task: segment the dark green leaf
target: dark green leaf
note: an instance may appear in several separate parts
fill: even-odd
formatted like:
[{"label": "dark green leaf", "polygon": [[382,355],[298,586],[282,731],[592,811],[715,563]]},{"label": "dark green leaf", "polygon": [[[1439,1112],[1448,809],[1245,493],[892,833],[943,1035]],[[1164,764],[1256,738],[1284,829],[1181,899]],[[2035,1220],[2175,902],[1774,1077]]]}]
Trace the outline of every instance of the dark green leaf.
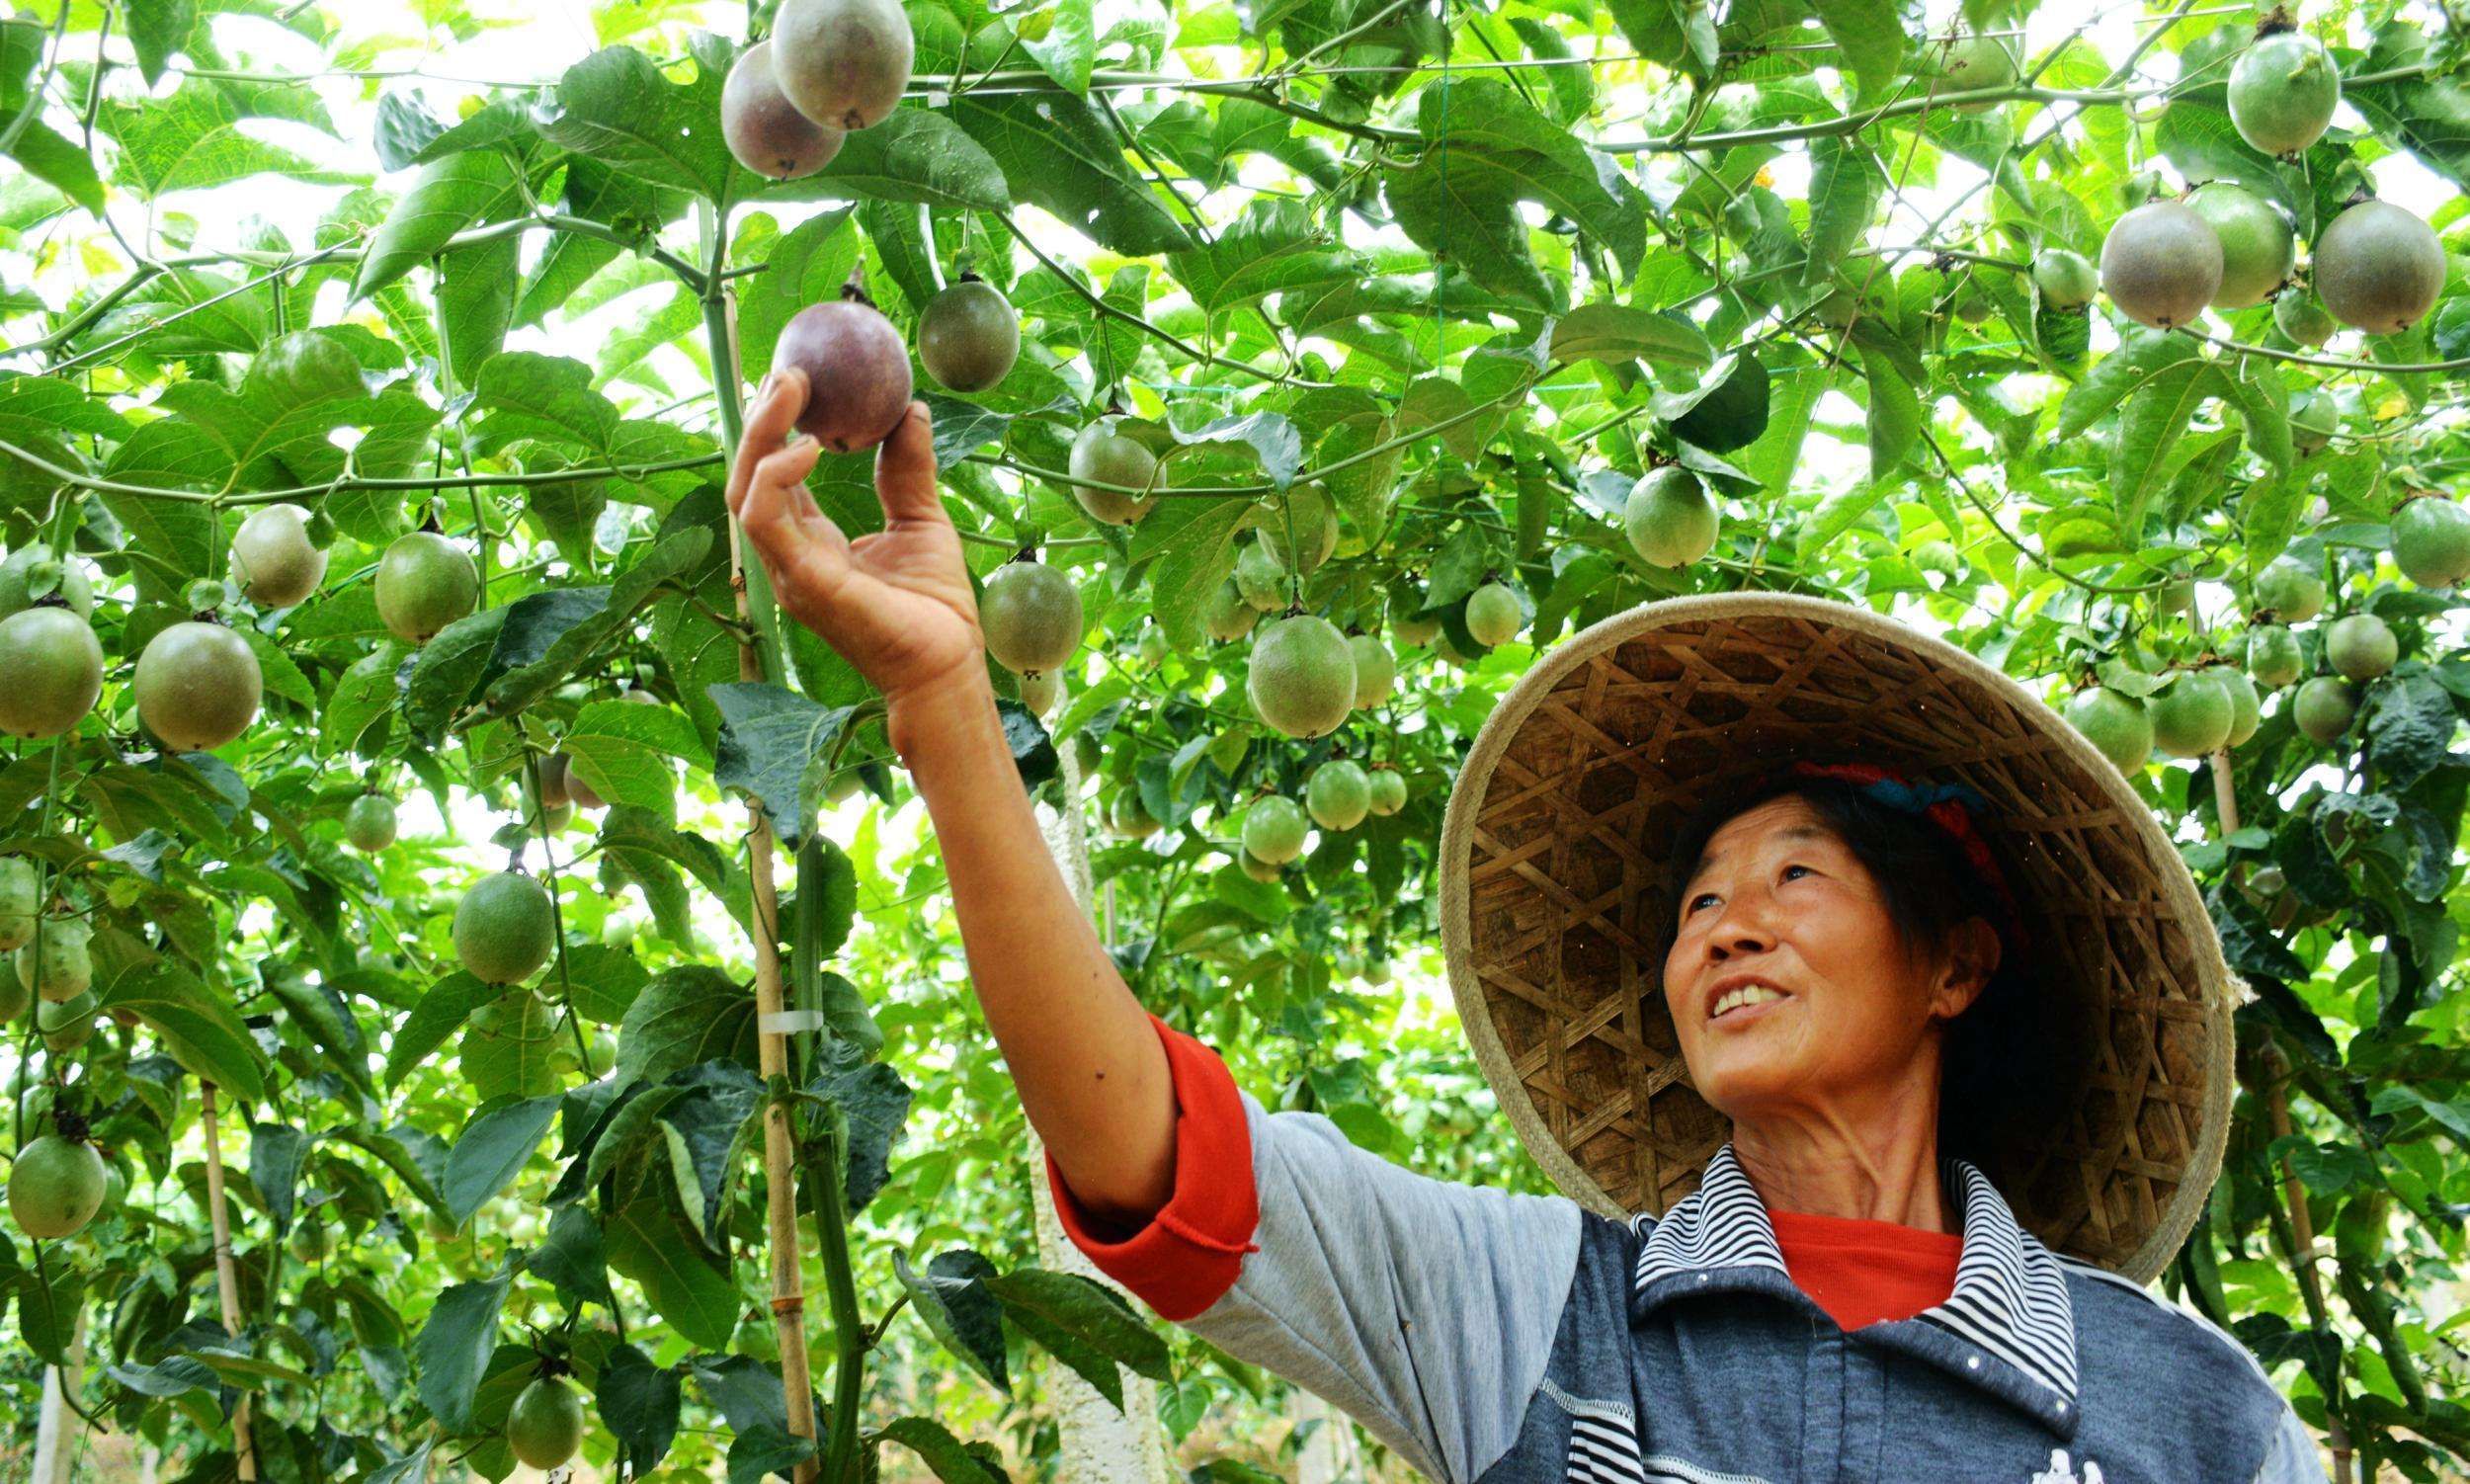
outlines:
[{"label": "dark green leaf", "polygon": [[418,1393],[422,1401],[451,1435],[471,1432],[473,1403],[482,1373],[496,1348],[498,1321],[510,1279],[499,1278],[453,1284],[443,1290],[412,1347],[419,1368]]},{"label": "dark green leaf", "polygon": [[441,1192],[456,1224],[467,1221],[480,1206],[506,1188],[528,1163],[557,1111],[559,1099],[545,1095],[481,1113],[466,1124],[448,1158]]}]

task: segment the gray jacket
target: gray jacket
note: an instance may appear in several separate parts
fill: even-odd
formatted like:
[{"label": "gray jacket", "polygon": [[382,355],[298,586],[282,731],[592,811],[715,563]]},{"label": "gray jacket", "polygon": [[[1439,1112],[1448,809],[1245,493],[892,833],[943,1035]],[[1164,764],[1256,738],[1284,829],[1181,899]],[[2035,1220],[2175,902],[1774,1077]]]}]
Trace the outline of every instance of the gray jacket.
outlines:
[{"label": "gray jacket", "polygon": [[1847,1333],[1790,1281],[1761,1200],[1726,1146],[1707,1166],[1699,1190],[1659,1219],[1606,1220],[1564,1198],[1516,1195],[1422,1178],[1354,1147],[1329,1120],[1300,1113],[1270,1113],[1244,1096],[1260,1220],[1232,1285],[1186,1325],[1229,1353],[1302,1384],[1344,1409],[1434,1480],[1459,1484],[2319,1484],[2326,1478],[2314,1443],[2248,1349],[2205,1321],[2107,1272],[2055,1255],[2020,1227],[1990,1181],[1961,1160],[1946,1164],[1947,1189],[1963,1202],[1962,1249],[1953,1295],[1922,1315]]}]

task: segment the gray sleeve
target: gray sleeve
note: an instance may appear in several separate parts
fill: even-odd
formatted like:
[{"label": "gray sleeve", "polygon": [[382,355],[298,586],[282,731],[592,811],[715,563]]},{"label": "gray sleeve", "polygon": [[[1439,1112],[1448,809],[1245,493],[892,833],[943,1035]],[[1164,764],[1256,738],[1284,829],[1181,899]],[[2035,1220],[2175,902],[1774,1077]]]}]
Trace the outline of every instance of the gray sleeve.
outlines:
[{"label": "gray sleeve", "polygon": [[1468,1484],[1509,1450],[1539,1384],[1576,1269],[1582,1213],[1573,1202],[1451,1184],[1417,1175],[1355,1147],[1329,1119],[1296,1112],[1271,1114],[1245,1094],[1260,1210],[1259,1225],[1234,1286],[1187,1326],[1230,1354],[1304,1386],[1343,1409],[1439,1484]]},{"label": "gray sleeve", "polygon": [[2285,1403],[2280,1414],[2280,1423],[2264,1460],[2252,1484],[2327,1484],[2328,1477],[2316,1443],[2297,1415]]}]

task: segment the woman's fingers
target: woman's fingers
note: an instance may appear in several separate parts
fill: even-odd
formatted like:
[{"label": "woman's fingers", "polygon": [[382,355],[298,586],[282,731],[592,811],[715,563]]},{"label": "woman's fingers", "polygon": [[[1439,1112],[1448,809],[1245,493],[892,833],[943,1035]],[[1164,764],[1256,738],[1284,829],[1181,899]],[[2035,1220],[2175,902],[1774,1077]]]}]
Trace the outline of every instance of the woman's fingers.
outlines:
[{"label": "woman's fingers", "polygon": [[931,417],[923,401],[913,401],[899,424],[879,449],[875,475],[879,499],[889,524],[923,521],[941,523],[948,521],[937,490],[937,464],[933,449]]},{"label": "woman's fingers", "polygon": [[803,372],[793,368],[780,368],[767,376],[747,414],[726,496],[729,507],[735,513],[747,499],[756,465],[782,451],[787,433],[806,404],[808,388]]},{"label": "woman's fingers", "polygon": [[821,446],[812,438],[802,438],[754,464],[747,476],[747,487],[735,510],[741,525],[779,586],[831,578],[846,564],[846,546],[839,533],[815,506],[803,482],[820,455]]}]

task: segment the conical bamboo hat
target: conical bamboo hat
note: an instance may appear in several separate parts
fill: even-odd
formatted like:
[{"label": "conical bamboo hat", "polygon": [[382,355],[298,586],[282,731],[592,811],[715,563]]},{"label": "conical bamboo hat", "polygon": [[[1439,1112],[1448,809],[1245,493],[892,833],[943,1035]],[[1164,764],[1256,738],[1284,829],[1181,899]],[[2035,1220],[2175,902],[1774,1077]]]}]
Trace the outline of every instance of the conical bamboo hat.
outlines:
[{"label": "conical bamboo hat", "polygon": [[1448,803],[1439,875],[1451,989],[1479,1063],[1522,1139],[1564,1193],[1604,1214],[1660,1213],[1689,1192],[1731,1125],[1693,1090],[1661,990],[1677,832],[1702,798],[1799,758],[1871,761],[1921,780],[1969,783],[1993,805],[1979,824],[2019,901],[2030,942],[2051,957],[2050,988],[2076,998],[2091,1055],[2086,1084],[2068,1118],[1988,1170],[2023,1223],[2054,1250],[2149,1282],[2184,1242],[2220,1168],[2234,1094],[2231,1012],[2238,987],[2181,855],[2115,768],[2038,698],[1971,654],[1861,608],[1793,595],[1726,594],[1652,602],[1600,622],[1544,655],[1507,696],[1475,739]]}]

